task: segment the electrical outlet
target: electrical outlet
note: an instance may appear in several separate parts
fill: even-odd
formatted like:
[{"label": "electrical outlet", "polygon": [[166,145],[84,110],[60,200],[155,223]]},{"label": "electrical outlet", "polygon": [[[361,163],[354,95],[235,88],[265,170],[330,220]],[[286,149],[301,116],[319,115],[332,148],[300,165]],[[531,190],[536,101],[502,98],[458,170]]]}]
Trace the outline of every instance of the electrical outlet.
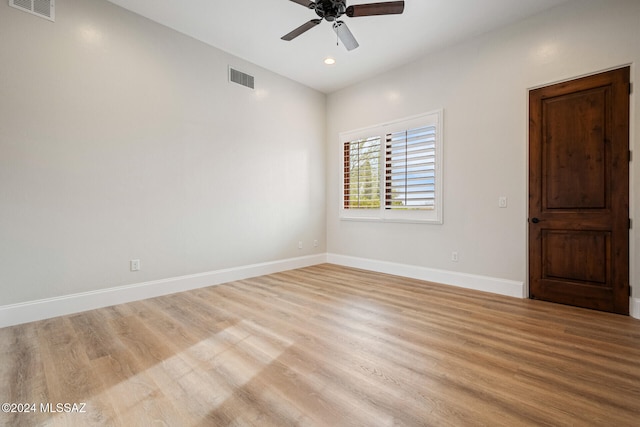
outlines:
[{"label": "electrical outlet", "polygon": [[133,271],[139,271],[140,269],[140,259],[130,260],[130,270]]},{"label": "electrical outlet", "polygon": [[498,202],[499,209],[500,208],[507,208],[508,204],[508,200],[506,196],[500,196]]},{"label": "electrical outlet", "polygon": [[453,251],[451,254],[451,261],[454,262],[458,262],[459,260],[459,256],[457,251]]},{"label": "electrical outlet", "polygon": [[298,249],[302,249],[303,247],[303,243],[304,242],[300,241],[298,243]]},{"label": "electrical outlet", "polygon": [[318,247],[318,240],[314,240],[313,242],[313,246],[316,247]]}]

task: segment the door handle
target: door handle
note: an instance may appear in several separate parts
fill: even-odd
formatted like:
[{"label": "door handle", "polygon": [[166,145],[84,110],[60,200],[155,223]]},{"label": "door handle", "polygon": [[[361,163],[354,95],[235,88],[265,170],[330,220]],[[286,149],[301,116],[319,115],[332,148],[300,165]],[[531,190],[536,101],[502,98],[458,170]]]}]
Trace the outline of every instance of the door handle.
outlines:
[{"label": "door handle", "polygon": [[539,223],[540,221],[540,219],[536,217],[535,217],[531,219],[531,222],[535,224]]}]

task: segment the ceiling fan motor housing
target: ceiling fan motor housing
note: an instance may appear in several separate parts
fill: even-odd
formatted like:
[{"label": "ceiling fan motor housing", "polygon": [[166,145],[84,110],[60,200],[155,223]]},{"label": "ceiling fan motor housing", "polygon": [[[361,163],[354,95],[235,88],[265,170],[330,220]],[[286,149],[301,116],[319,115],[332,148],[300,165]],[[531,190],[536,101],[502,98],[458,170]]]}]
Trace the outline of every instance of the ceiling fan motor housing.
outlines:
[{"label": "ceiling fan motor housing", "polygon": [[315,4],[315,11],[318,16],[325,19],[330,22],[334,21],[344,14],[346,10],[346,4],[345,0],[318,0]]}]

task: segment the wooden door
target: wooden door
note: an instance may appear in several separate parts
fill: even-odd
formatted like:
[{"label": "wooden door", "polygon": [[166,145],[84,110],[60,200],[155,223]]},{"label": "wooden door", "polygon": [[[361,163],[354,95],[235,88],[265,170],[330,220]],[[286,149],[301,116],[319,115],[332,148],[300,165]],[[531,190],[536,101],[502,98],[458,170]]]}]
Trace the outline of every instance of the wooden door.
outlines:
[{"label": "wooden door", "polygon": [[629,94],[629,67],[530,91],[529,168],[529,277],[530,298],[538,299],[628,315],[629,311]]}]

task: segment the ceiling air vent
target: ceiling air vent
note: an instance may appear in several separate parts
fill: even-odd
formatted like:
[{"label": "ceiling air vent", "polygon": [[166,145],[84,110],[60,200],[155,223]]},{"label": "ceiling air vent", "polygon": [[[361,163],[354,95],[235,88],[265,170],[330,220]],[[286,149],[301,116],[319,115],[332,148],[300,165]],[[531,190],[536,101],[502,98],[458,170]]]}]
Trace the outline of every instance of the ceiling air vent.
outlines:
[{"label": "ceiling air vent", "polygon": [[254,89],[254,77],[245,73],[229,67],[229,78],[230,82],[232,82]]},{"label": "ceiling air vent", "polygon": [[9,0],[9,5],[13,7],[32,14],[46,19],[51,21],[55,21],[55,0]]}]

